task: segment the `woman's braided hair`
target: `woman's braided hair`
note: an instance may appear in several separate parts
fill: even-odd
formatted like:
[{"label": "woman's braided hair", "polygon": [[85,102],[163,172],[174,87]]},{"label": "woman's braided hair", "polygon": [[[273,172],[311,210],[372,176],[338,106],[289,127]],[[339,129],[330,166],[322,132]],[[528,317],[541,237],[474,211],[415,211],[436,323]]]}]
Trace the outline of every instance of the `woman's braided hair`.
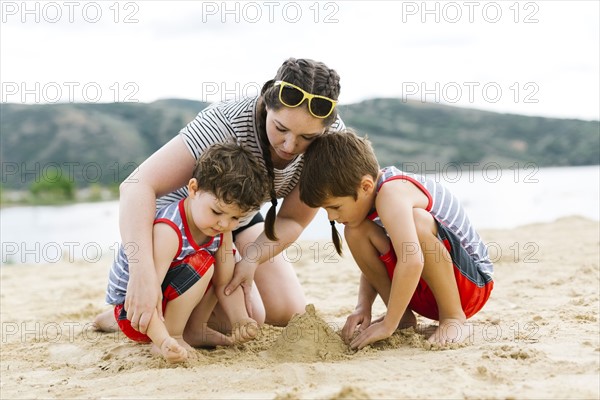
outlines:
[{"label": "woman's braided hair", "polygon": [[[340,91],[340,78],[336,71],[327,67],[324,63],[308,59],[301,59],[289,58],[280,67],[274,79],[267,81],[263,86],[257,106],[257,124],[259,140],[270,183],[271,206],[265,218],[265,234],[271,240],[278,240],[274,230],[277,201],[277,195],[275,189],[275,177],[269,142],[266,130],[266,124],[267,108],[271,110],[277,110],[284,106],[279,100],[279,86],[275,86],[274,82],[280,80],[293,84],[310,93],[328,97],[334,100],[338,99]],[[337,119],[337,111],[335,108],[330,115],[322,120],[323,126],[330,126]],[[308,107],[307,101],[299,107]]]}]

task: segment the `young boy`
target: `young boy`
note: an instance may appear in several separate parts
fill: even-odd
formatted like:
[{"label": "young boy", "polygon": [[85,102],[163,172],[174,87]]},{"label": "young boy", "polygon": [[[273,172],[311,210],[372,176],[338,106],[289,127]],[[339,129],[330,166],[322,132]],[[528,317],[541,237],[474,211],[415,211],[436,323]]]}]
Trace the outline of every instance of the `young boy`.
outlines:
[{"label": "young boy", "polygon": [[[370,143],[349,130],[319,136],[304,154],[304,166],[299,183],[301,200],[311,207],[323,207],[328,213],[337,250],[341,252],[340,240],[334,226],[334,220],[345,225],[344,235],[353,256],[362,272],[356,309],[348,318],[342,332],[342,338],[353,348],[360,348],[388,337],[397,329],[417,325],[413,311],[430,319],[439,320],[439,325],[428,341],[442,345],[466,340],[471,335],[465,320],[480,310],[489,298],[493,285],[492,276],[493,266],[489,259],[486,247],[471,225],[457,199],[438,183],[422,176],[405,173],[393,167],[380,168]],[[381,320],[371,321],[371,307],[378,293],[388,308],[386,315]]]},{"label": "young boy", "polygon": [[[146,335],[135,330],[131,325],[124,307],[129,277],[129,266],[128,257],[135,257],[135,245],[123,244],[110,272],[106,301],[114,306],[114,315],[121,330],[133,341],[153,342],[153,351],[161,353],[168,362],[181,362],[187,359],[187,352],[192,348],[183,339],[183,331],[194,308],[200,303],[212,280],[216,294],[232,325],[234,340],[243,342],[251,339],[256,335],[258,327],[255,321],[248,316],[244,302],[243,292],[240,288],[228,296],[224,296],[225,285],[232,279],[235,262],[231,231],[238,226],[240,218],[259,209],[269,188],[260,163],[251,152],[233,143],[214,145],[203,153],[188,184],[189,196],[157,211],[153,230],[154,252],[153,258],[163,293],[162,310],[156,309],[150,321]],[[216,301],[207,301],[209,309]],[[207,319],[212,310],[206,310]]]}]

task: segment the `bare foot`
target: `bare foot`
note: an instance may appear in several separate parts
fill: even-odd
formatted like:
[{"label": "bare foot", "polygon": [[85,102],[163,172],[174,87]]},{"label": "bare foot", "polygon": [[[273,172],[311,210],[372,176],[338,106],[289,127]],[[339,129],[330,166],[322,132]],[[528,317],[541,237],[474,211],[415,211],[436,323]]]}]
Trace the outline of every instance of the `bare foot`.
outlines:
[{"label": "bare foot", "polygon": [[186,331],[184,335],[185,342],[194,347],[206,347],[227,346],[231,346],[233,343],[233,339],[209,327],[205,324],[202,331],[190,333]]},{"label": "bare foot", "polygon": [[443,346],[448,344],[463,343],[472,336],[472,326],[468,324],[467,325],[465,320],[448,318],[448,319],[441,320],[438,327],[428,340],[431,343],[435,343]]},{"label": "bare foot", "polygon": [[191,346],[180,336],[174,336],[174,339],[177,340],[177,343],[186,350],[188,354],[187,359],[191,361],[198,360],[202,359],[202,357],[198,351]]},{"label": "bare foot", "polygon": [[104,332],[114,332],[118,330],[118,325],[115,319],[114,314],[114,309],[109,309],[97,315],[93,321],[94,327],[96,330]]},{"label": "bare foot", "polygon": [[194,351],[194,348],[190,345],[180,336],[173,336],[173,338],[177,340],[178,344],[189,352]]},{"label": "bare foot", "polygon": [[186,349],[180,345],[176,339],[171,337],[167,337],[160,346],[160,350],[154,343],[152,351],[160,354],[170,363],[180,363],[186,361],[188,357],[188,353]]}]

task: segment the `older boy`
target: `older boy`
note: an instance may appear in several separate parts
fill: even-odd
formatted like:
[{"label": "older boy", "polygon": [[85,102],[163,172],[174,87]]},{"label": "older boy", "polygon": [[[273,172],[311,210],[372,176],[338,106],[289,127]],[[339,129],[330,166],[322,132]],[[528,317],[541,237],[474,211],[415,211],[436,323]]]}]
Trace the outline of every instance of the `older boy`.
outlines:
[{"label": "older boy", "polygon": [[[355,310],[348,318],[342,332],[343,339],[353,348],[360,348],[388,337],[399,327],[414,326],[417,321],[412,311],[431,319],[439,320],[439,326],[428,341],[443,345],[450,342],[462,342],[471,335],[465,320],[480,310],[486,302],[493,287],[493,266],[489,259],[486,247],[472,226],[457,199],[444,186],[422,176],[404,173],[392,166],[380,169],[370,142],[348,131],[327,134],[315,139],[304,156],[304,166],[299,184],[301,200],[311,207],[324,207],[331,221],[336,247],[341,252],[340,242],[333,224],[334,220],[345,225],[344,234],[352,254],[361,271],[358,302]],[[378,293],[388,308],[384,319],[371,322],[371,307]]]}]

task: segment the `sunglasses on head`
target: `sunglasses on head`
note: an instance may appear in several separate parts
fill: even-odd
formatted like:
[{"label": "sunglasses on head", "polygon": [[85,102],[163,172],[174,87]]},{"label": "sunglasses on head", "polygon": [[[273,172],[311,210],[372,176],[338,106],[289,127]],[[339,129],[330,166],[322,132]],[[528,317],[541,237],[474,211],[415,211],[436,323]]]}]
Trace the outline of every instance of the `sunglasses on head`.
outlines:
[{"label": "sunglasses on head", "polygon": [[323,119],[328,117],[333,111],[337,102],[337,101],[324,96],[316,95],[309,93],[297,86],[284,81],[279,80],[274,82],[274,85],[279,85],[279,101],[286,106],[291,108],[296,107],[303,103],[305,99],[308,99],[308,107],[309,111],[314,117]]}]

